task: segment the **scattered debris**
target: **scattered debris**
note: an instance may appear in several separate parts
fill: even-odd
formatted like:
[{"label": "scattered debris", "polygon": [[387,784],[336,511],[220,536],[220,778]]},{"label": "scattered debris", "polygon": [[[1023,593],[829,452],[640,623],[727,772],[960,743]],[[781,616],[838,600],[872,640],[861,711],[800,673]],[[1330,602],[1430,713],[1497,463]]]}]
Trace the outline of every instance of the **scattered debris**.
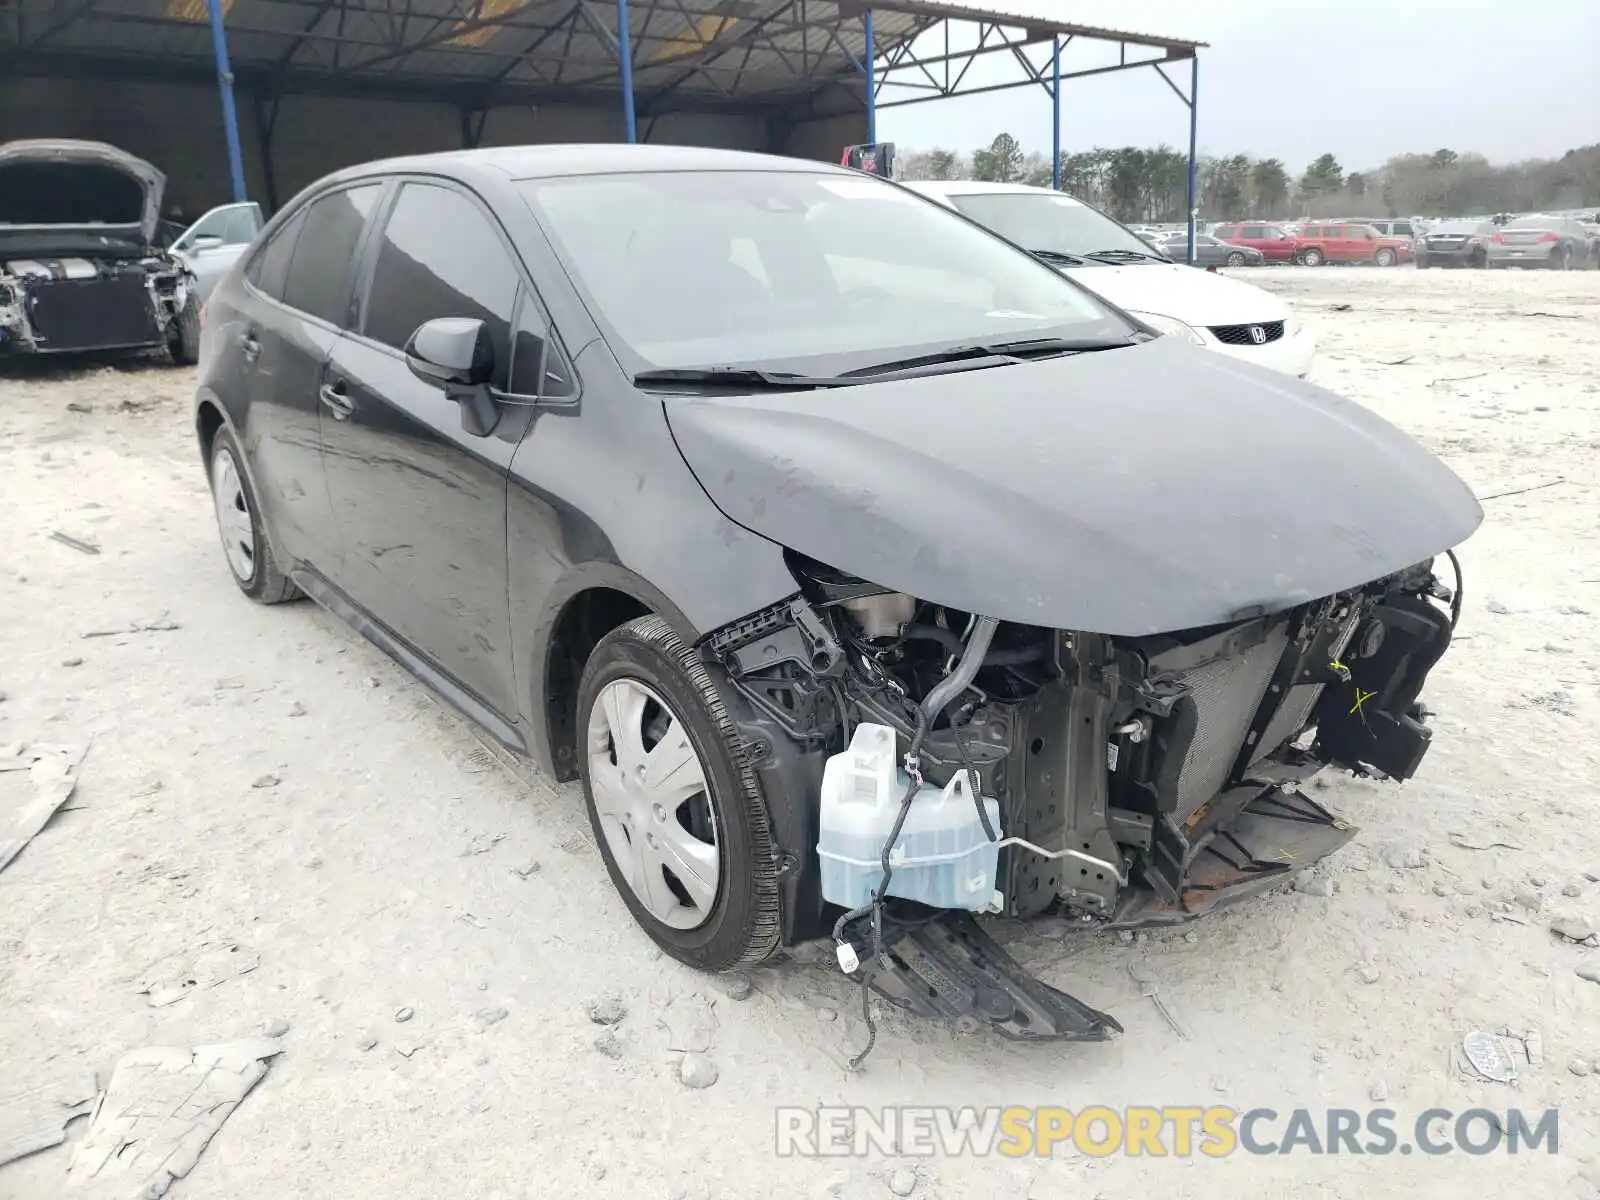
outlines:
[{"label": "scattered debris", "polygon": [[918,1178],[914,1170],[908,1167],[896,1167],[886,1178],[886,1185],[893,1194],[901,1197],[910,1196],[917,1186]]},{"label": "scattered debris", "polygon": [[1543,907],[1543,896],[1537,889],[1526,886],[1518,886],[1514,892],[1514,898],[1517,904],[1530,912],[1537,912]]},{"label": "scattered debris", "polygon": [[1468,1062],[1476,1072],[1484,1078],[1492,1081],[1509,1083],[1516,1079],[1517,1069],[1509,1045],[1501,1038],[1484,1031],[1472,1031],[1463,1038],[1462,1046]]},{"label": "scattered debris", "polygon": [[44,827],[73,794],[77,784],[77,770],[87,750],[87,746],[75,747],[36,744],[27,748],[15,747],[5,769],[18,769],[9,765],[25,760],[33,795],[11,819],[9,827],[0,824],[0,871],[4,870],[21,851]]},{"label": "scattered debris", "polygon": [[412,1019],[414,1015],[414,1009],[409,1006],[401,1006],[394,1011],[393,1018],[396,1023],[404,1023]]},{"label": "scattered debris", "polygon": [[93,630],[80,635],[85,639],[112,637],[142,633],[175,631],[181,628],[179,623],[163,618],[147,624],[135,623],[124,629]]},{"label": "scattered debris", "polygon": [[374,1036],[370,1034],[365,1034],[356,1043],[359,1050],[366,1052],[375,1048],[378,1043],[378,1039]]},{"label": "scattered debris", "polygon": [[624,1052],[624,1045],[622,1040],[613,1028],[607,1027],[596,1035],[593,1041],[594,1048],[599,1052],[609,1058],[620,1059]]},{"label": "scattered debris", "polygon": [[1189,1035],[1187,1030],[1167,1005],[1159,992],[1159,986],[1144,964],[1131,962],[1128,967],[1129,974],[1139,986],[1141,995],[1151,999],[1158,1012],[1181,1039],[1188,1039]]},{"label": "scattered debris", "polygon": [[753,991],[753,984],[749,976],[742,972],[731,972],[714,977],[714,985],[731,1000],[740,1001],[747,999]]},{"label": "scattered debris", "polygon": [[836,1010],[827,1006],[822,1006],[817,1009],[816,1015],[819,1022],[826,1023],[832,1023],[837,1019],[838,1015]]},{"label": "scattered debris", "polygon": [[1418,357],[1414,354],[1408,354],[1394,360],[1379,360],[1379,365],[1388,366],[1396,366],[1408,364]]},{"label": "scattered debris", "polygon": [[708,1088],[717,1082],[719,1072],[716,1062],[703,1053],[697,1052],[685,1053],[679,1065],[679,1080],[684,1086],[694,1089]]},{"label": "scattered debris", "polygon": [[410,1038],[400,1038],[394,1042],[393,1047],[397,1054],[408,1059],[424,1046],[424,1041]]},{"label": "scattered debris", "polygon": [[705,1053],[711,1049],[717,1026],[715,1015],[711,1006],[704,998],[695,993],[675,997],[661,1013],[657,1023],[667,1034],[667,1049],[675,1051]]},{"label": "scattered debris", "polygon": [[1481,502],[1522,494],[1570,483],[1566,478],[1560,478],[1555,480],[1523,488],[1509,490],[1478,497],[1476,498]]},{"label": "scattered debris", "polygon": [[1586,914],[1579,912],[1565,912],[1557,915],[1552,921],[1550,927],[1552,932],[1567,941],[1594,946],[1600,945],[1600,934],[1593,920]]},{"label": "scattered debris", "polygon": [[1357,970],[1358,976],[1364,984],[1374,984],[1380,979],[1380,973],[1376,967],[1369,963],[1362,963]]},{"label": "scattered debris", "polygon": [[65,668],[74,668],[83,665],[85,660],[80,656],[72,656],[62,660],[60,665]]},{"label": "scattered debris", "polygon": [[1487,376],[1489,372],[1485,371],[1458,377],[1443,377],[1432,380],[1428,385],[1430,388],[1441,384],[1467,381]]},{"label": "scattered debris", "polygon": [[521,866],[511,868],[512,873],[523,879],[527,879],[536,874],[542,869],[541,863],[536,860],[532,860]]},{"label": "scattered debris", "polygon": [[1335,890],[1334,881],[1326,875],[1318,872],[1307,871],[1300,874],[1293,883],[1293,890],[1299,893],[1311,896],[1324,898],[1331,897]]},{"label": "scattered debris", "polygon": [[1571,1074],[1581,1077],[1586,1076],[1591,1073],[1592,1068],[1590,1063],[1583,1059],[1579,1058],[1573,1058],[1568,1065],[1568,1069]]},{"label": "scattered debris", "polygon": [[95,544],[76,538],[56,529],[49,535],[51,539],[87,555],[101,555],[101,549]]},{"label": "scattered debris", "polygon": [[201,1152],[242,1099],[266,1073],[268,1060],[282,1051],[281,1044],[270,1038],[252,1038],[232,1043],[187,1049],[147,1048],[129,1053],[120,1058],[67,1169],[67,1187],[108,1200],[137,1196],[142,1200],[156,1200],[194,1167]]},{"label": "scattered debris", "polygon": [[473,1022],[476,1028],[481,1032],[506,1019],[508,1011],[505,1007],[499,1006],[480,1008],[473,1015]]},{"label": "scattered debris", "polygon": [[1329,311],[1334,312],[1348,312],[1353,310],[1353,305],[1349,303],[1337,303],[1329,306]]},{"label": "scattered debris", "polygon": [[257,789],[264,789],[278,786],[281,781],[280,777],[275,774],[268,773],[260,776],[252,782],[251,787]]},{"label": "scattered debris", "polygon": [[1319,1048],[1313,1053],[1313,1060],[1319,1064],[1327,1064],[1330,1060],[1330,1052],[1325,1048]]},{"label": "scattered debris", "polygon": [[1382,1103],[1388,1099],[1388,1089],[1384,1082],[1380,1081],[1373,1084],[1369,1091],[1369,1099],[1376,1103]]},{"label": "scattered debris", "polygon": [[473,837],[468,846],[462,853],[462,857],[474,856],[486,853],[503,840],[506,835],[502,832],[491,834],[480,834]]},{"label": "scattered debris", "polygon": [[1423,867],[1426,861],[1426,857],[1421,847],[1398,841],[1390,841],[1380,848],[1379,857],[1384,864],[1395,869],[1414,869]]},{"label": "scattered debris", "polygon": [[78,401],[69,401],[65,406],[67,411],[80,414],[91,414],[95,411],[93,405]]},{"label": "scattered debris", "polygon": [[1576,973],[1581,979],[1600,984],[1600,965],[1585,965],[1576,968]]},{"label": "scattered debris", "polygon": [[1571,898],[1581,897],[1583,890],[1582,885],[1574,882],[1563,886],[1562,893],[1564,897]]},{"label": "scattered debris", "polygon": [[288,707],[286,715],[291,718],[295,718],[306,715],[307,710],[301,702],[297,701],[293,701]]},{"label": "scattered debris", "polygon": [[30,1086],[16,1093],[0,1094],[0,1166],[33,1153],[58,1145],[65,1140],[65,1127],[68,1122],[91,1112],[98,1093],[96,1082],[91,1074],[56,1080],[44,1085]]},{"label": "scattered debris", "polygon": [[621,997],[616,992],[606,992],[585,1002],[584,1009],[589,1019],[596,1024],[611,1025],[619,1023],[626,1015],[626,1007]]},{"label": "scattered debris", "polygon": [[1474,831],[1452,831],[1447,835],[1450,843],[1460,848],[1479,851],[1501,848],[1513,850],[1522,850],[1521,846],[1492,837],[1486,833]]},{"label": "scattered debris", "polygon": [[256,952],[233,942],[207,941],[190,950],[181,951],[161,959],[147,969],[136,991],[147,995],[151,1006],[164,1007],[175,1003],[194,990],[213,987],[254,970],[260,965],[260,955]]},{"label": "scattered debris", "polygon": [[280,1038],[288,1033],[290,1026],[288,1020],[281,1018],[275,1018],[266,1022],[263,1029],[264,1036],[271,1038]]}]

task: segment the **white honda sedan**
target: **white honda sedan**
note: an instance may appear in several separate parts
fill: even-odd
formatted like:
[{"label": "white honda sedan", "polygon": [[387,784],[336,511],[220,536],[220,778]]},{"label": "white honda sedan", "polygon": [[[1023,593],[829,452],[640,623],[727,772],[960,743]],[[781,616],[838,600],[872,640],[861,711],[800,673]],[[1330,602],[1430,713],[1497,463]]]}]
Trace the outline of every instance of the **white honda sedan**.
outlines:
[{"label": "white honda sedan", "polygon": [[906,186],[957,211],[1057,267],[1087,289],[1165,333],[1203,347],[1302,378],[1311,372],[1315,341],[1284,301],[1261,289],[1229,277],[1171,262],[1125,227],[1090,206],[1057,191],[1023,185],[960,181],[917,181]]}]

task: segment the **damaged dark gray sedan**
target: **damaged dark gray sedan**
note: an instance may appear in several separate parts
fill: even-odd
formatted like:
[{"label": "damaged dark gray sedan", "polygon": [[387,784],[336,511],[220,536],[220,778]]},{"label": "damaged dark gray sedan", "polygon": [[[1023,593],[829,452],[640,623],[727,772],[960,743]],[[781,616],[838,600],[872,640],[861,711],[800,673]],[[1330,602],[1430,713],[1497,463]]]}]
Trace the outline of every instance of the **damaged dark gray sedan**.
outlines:
[{"label": "damaged dark gray sedan", "polygon": [[1434,570],[1482,519],[1475,498],[1446,467],[1385,421],[1325,390],[1165,338],[962,217],[883,180],[816,163],[708,150],[552,145],[377,162],[327,178],[289,203],[208,302],[196,426],[229,568],[244,593],[267,604],[306,594],[341,615],[495,737],[561,780],[580,779],[602,858],[635,919],[672,956],[710,971],[758,962],[793,943],[830,936],[843,971],[912,1011],[1023,1037],[1105,1038],[1117,1022],[1028,976],[985,934],[977,916],[1062,914],[1088,927],[1181,921],[1269,888],[1338,849],[1354,830],[1300,789],[1325,766],[1401,781],[1415,774],[1430,744],[1420,692],[1459,618],[1460,579]]},{"label": "damaged dark gray sedan", "polygon": [[114,350],[166,349],[177,364],[195,363],[199,346],[199,322],[194,275],[182,260],[159,244],[160,212],[166,177],[146,161],[103,143],[62,139],[13,141],[0,146],[0,357]]}]

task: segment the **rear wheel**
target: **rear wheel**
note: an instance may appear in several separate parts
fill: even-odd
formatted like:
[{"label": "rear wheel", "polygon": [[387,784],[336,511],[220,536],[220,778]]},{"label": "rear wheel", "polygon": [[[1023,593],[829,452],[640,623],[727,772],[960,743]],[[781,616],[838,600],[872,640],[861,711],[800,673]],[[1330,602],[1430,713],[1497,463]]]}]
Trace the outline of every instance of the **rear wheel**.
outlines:
[{"label": "rear wheel", "polygon": [[710,972],[760,962],[778,947],[780,910],[774,847],[762,794],[739,733],[705,664],[660,618],[646,615],[620,627],[602,639],[583,670],[578,703],[584,740],[578,766],[590,819],[608,874],[634,919],[665,952],[687,964]]},{"label": "rear wheel", "polygon": [[248,477],[242,466],[243,456],[231,431],[224,427],[217,431],[212,442],[209,473],[217,522],[227,563],[237,585],[245,595],[261,604],[275,604],[296,598],[301,594],[293,583],[277,566],[263,529],[259,507]]},{"label": "rear wheel", "polygon": [[1322,265],[1325,260],[1321,251],[1313,247],[1302,251],[1300,255],[1300,261],[1303,266],[1316,267]]},{"label": "rear wheel", "polygon": [[1572,256],[1571,246],[1564,243],[1551,255],[1550,263],[1551,269],[1564,271],[1570,269]]},{"label": "rear wheel", "polygon": [[1246,263],[1246,257],[1242,252],[1235,251],[1230,253],[1226,256],[1225,265],[1235,268],[1243,267]]}]

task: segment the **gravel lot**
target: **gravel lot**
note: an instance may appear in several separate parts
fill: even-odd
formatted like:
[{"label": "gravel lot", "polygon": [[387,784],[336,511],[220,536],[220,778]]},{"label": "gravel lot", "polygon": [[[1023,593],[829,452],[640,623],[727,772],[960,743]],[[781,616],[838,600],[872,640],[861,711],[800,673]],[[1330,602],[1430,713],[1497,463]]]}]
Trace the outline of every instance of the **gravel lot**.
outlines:
[{"label": "gravel lot", "polygon": [[[1600,915],[1600,499],[1600,274],[1285,268],[1240,274],[1292,299],[1320,338],[1316,381],[1357,398],[1437,451],[1485,498],[1486,524],[1462,552],[1467,600],[1458,642],[1429,687],[1437,738],[1421,778],[1402,788],[1338,779],[1318,796],[1363,828],[1331,868],[1332,895],[1287,891],[1132,944],[1046,925],[1004,931],[1031,968],[1123,1021],[1127,1036],[1103,1047],[1016,1046],[886,1016],[866,1070],[851,1076],[839,1064],[864,1041],[856,993],[826,967],[792,962],[754,972],[745,998],[660,956],[628,919],[592,846],[577,791],[508,772],[414,682],[311,604],[263,610],[238,597],[222,559],[188,422],[192,374],[159,366],[10,367],[0,383],[0,743],[90,743],[75,797],[0,876],[0,1095],[78,1071],[107,1073],[125,1050],[231,1041],[286,1023],[283,1053],[170,1195],[186,1200],[592,1197],[945,1197],[1479,1197],[1494,1187],[1531,1197],[1600,1194],[1600,985],[1576,973],[1600,967],[1600,951],[1553,935],[1558,914]],[[775,1158],[774,1105],[913,1103],[1372,1107],[1377,1096],[1408,1121],[1427,1107],[1562,1110],[1558,1156],[1094,1158],[1063,1147],[1051,1160]],[[136,991],[152,963],[211,941],[236,945],[259,966],[161,1008]],[[1512,1086],[1473,1080],[1452,1059],[1466,1031],[1539,1029],[1544,1053]],[[0,1198],[60,1196],[79,1121],[64,1145],[0,1167]],[[684,1038],[707,1038],[721,1078],[703,1091],[679,1083]],[[1191,1036],[1181,1040],[1129,974],[1146,970]],[[585,1006],[610,991],[627,1015],[603,1028]],[[0,827],[17,794],[0,773]],[[54,530],[99,547],[93,555],[51,539]]]}]

